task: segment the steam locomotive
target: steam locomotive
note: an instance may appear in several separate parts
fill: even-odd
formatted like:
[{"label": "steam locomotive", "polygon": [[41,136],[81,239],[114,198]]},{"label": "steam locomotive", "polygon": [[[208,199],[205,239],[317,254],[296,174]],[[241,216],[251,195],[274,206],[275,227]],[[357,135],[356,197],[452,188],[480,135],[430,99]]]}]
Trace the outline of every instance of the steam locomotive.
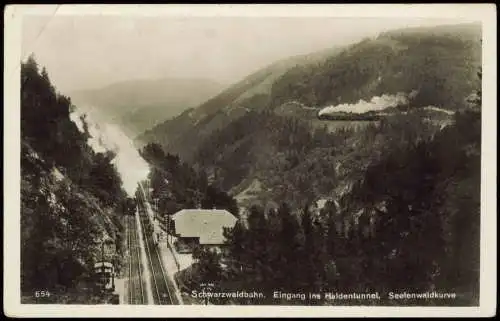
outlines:
[{"label": "steam locomotive", "polygon": [[128,215],[134,215],[137,207],[137,203],[136,199],[131,197],[127,197],[123,203],[122,206],[123,214]]}]

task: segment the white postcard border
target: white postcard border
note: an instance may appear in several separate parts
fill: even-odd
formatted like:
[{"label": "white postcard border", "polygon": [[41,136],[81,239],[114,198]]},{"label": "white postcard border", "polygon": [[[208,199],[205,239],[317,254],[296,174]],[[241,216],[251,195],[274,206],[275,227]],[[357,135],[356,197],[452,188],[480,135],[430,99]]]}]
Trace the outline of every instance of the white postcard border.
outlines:
[{"label": "white postcard border", "polygon": [[[313,5],[277,5],[10,5],[5,8],[4,15],[4,209],[4,314],[11,317],[163,317],[210,317],[215,316],[234,317],[238,316],[253,317],[259,316],[278,317],[376,317],[427,316],[444,317],[491,316],[496,314],[496,146],[496,108],[497,104],[496,89],[496,8],[494,4],[353,4],[339,5],[335,4]],[[104,15],[179,16],[266,16],[323,17],[328,16],[358,18],[365,17],[417,17],[481,21],[483,36],[483,86],[481,220],[481,244],[480,307],[356,307],[250,306],[104,306],[70,305],[29,305],[20,303],[20,132],[20,89],[19,76],[21,56],[21,28],[23,16],[32,14],[55,15],[85,15],[100,14]]]}]

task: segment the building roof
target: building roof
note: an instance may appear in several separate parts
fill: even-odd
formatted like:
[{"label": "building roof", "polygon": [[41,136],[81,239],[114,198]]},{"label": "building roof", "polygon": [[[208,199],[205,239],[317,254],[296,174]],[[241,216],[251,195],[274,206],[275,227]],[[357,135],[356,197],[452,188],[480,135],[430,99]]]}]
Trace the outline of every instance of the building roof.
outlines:
[{"label": "building roof", "polygon": [[223,235],[223,228],[233,228],[236,223],[237,219],[235,216],[226,210],[212,209],[184,209],[172,215],[172,220],[174,221],[176,233],[181,237],[199,237],[200,244],[223,244],[225,239]]}]

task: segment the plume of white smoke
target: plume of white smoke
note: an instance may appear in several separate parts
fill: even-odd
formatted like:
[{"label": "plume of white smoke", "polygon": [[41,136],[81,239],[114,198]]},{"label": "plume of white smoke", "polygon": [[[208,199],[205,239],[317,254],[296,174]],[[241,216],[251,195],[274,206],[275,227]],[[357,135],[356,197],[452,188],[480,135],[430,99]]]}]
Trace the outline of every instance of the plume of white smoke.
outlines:
[{"label": "plume of white smoke", "polygon": [[[133,197],[139,182],[147,178],[149,167],[146,161],[142,158],[129,137],[116,125],[103,122],[99,124],[97,120],[99,117],[95,113],[91,115],[85,112],[85,122],[87,125],[90,137],[87,142],[92,149],[97,153],[102,153],[108,151],[113,151],[116,155],[112,162],[115,166],[120,175],[123,182],[123,187],[129,196]],[[70,115],[70,118],[82,133],[84,132],[84,124],[82,120],[83,114],[76,108]]]},{"label": "plume of white smoke", "polygon": [[74,123],[75,123],[79,131],[82,133],[84,132],[84,126],[82,118],[83,117],[75,107],[75,109],[74,111],[70,113],[70,120]]},{"label": "plume of white smoke", "polygon": [[408,104],[410,99],[413,99],[418,92],[414,90],[408,94],[400,92],[394,95],[383,94],[382,96],[374,96],[370,101],[366,101],[362,99],[356,103],[352,104],[341,104],[334,106],[328,106],[320,110],[319,115],[328,114],[339,112],[351,113],[360,114],[365,113],[371,111],[380,111],[392,107],[396,107],[402,105]]}]

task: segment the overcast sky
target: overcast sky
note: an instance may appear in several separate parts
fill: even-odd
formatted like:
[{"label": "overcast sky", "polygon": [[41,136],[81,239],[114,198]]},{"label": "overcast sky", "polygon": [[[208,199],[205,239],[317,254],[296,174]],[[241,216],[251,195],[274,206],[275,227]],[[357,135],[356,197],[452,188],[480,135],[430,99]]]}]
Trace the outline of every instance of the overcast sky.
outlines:
[{"label": "overcast sky", "polygon": [[224,84],[230,84],[279,59],[354,42],[368,36],[373,36],[382,31],[410,26],[447,24],[457,22],[449,20],[395,19],[375,19],[371,18],[355,19],[287,17],[278,18],[260,17],[178,17],[148,17],[136,18],[128,16],[56,16],[52,17],[44,16],[26,16],[23,26],[22,56],[24,60],[33,51],[39,64],[47,68],[50,77],[60,92],[68,93],[74,90],[101,87],[108,84],[129,79],[174,77],[172,78],[209,78]]}]

